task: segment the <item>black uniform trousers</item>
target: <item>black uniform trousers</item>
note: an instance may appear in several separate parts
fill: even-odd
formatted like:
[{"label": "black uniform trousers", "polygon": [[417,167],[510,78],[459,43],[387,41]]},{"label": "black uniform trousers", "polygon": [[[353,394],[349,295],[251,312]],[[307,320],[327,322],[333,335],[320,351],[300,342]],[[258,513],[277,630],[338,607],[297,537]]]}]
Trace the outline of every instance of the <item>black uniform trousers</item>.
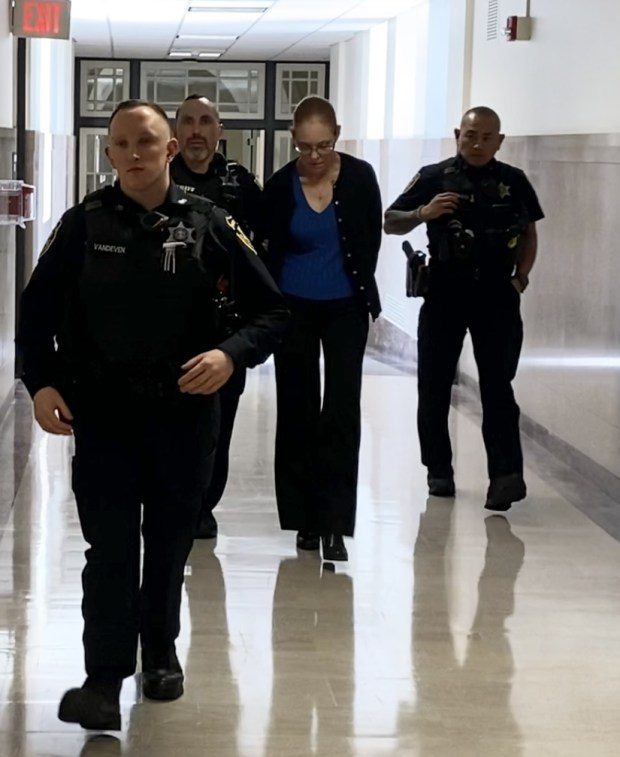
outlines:
[{"label": "black uniform trousers", "polygon": [[[277,394],[277,419],[275,461],[275,485],[280,522],[282,529],[301,530],[324,534],[353,535],[355,524],[359,451],[361,432],[360,404],[363,358],[368,334],[368,315],[357,298],[317,301],[286,297],[291,314],[288,332],[275,354]],[[321,399],[320,353],[322,345],[325,371],[323,399]]]},{"label": "black uniform trousers", "polygon": [[452,386],[466,331],[470,332],[478,372],[483,415],[482,431],[488,460],[488,473],[490,478],[524,471],[519,432],[519,408],[515,400],[511,384],[516,374],[523,336],[519,294],[507,278],[494,281],[467,281],[463,283],[434,281],[421,309],[418,330],[418,427],[423,463],[434,477],[449,477],[452,473],[452,453],[448,425]]},{"label": "black uniform trousers", "polygon": [[[217,398],[182,395],[174,401],[105,401],[105,406],[95,406],[92,401],[76,402],[74,413],[75,456],[73,460],[73,484],[83,536],[90,546],[86,553],[86,565],[82,575],[85,661],[87,674],[126,677],[135,673],[138,636],[143,647],[157,650],[168,648],[178,636],[180,628],[179,616],[185,563],[191,548],[209,473],[205,461],[215,448],[219,410]],[[140,573],[140,530],[144,541],[142,577]]]},{"label": "black uniform trousers", "polygon": [[246,369],[237,367],[229,380],[218,392],[220,404],[220,415],[219,434],[212,467],[212,472],[209,485],[203,498],[202,512],[210,512],[217,506],[223,495],[227,483],[229,468],[229,452],[236,415],[240,399],[245,387]]}]

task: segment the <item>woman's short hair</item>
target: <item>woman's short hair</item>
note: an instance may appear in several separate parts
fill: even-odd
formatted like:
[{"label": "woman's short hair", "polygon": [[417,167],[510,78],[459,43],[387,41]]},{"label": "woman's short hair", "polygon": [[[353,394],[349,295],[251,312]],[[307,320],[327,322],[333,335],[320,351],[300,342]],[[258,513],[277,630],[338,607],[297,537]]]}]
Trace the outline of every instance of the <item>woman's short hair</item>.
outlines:
[{"label": "woman's short hair", "polygon": [[331,103],[324,98],[317,96],[307,96],[299,102],[294,111],[293,116],[293,127],[295,128],[304,122],[313,119],[317,119],[323,122],[336,132],[338,128],[336,113]]}]

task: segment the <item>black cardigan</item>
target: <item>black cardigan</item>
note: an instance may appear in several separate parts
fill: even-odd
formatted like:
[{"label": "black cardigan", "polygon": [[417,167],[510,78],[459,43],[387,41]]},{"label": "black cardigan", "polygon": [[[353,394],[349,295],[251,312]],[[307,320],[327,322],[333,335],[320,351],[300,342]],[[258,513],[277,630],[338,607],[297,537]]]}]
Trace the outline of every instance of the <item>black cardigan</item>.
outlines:
[{"label": "black cardigan", "polygon": [[[351,277],[360,299],[375,321],[382,308],[374,276],[382,234],[382,211],[380,191],[374,170],[369,163],[344,153],[339,153],[341,161],[340,174],[334,186],[333,198],[345,260],[345,267]],[[263,255],[267,266],[277,282],[284,257],[291,249],[290,225],[295,205],[292,181],[296,167],[295,159],[271,176],[265,185],[262,197],[262,228],[260,236],[266,243]]]}]

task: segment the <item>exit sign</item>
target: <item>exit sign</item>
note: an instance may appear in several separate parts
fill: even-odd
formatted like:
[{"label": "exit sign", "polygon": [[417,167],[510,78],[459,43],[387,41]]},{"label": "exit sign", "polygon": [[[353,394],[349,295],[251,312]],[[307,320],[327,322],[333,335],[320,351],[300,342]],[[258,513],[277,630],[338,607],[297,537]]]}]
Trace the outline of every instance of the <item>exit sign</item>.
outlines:
[{"label": "exit sign", "polygon": [[12,30],[13,34],[18,37],[50,38],[55,39],[70,39],[70,10],[71,4],[70,0],[15,0]]}]

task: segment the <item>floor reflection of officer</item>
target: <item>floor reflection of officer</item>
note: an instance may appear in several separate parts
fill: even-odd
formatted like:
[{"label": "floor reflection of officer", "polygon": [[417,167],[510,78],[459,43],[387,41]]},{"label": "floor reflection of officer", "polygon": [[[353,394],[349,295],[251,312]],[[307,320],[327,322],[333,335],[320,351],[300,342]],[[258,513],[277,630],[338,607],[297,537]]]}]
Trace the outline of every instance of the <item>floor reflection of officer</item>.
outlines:
[{"label": "floor reflection of officer", "polygon": [[451,588],[446,569],[449,561],[446,551],[450,535],[453,511],[445,502],[430,497],[425,512],[421,516],[414,554],[414,591],[412,656],[416,689],[416,704],[413,714],[402,713],[398,731],[414,753],[422,755],[453,754],[466,755],[499,754],[515,757],[522,754],[520,730],[511,710],[510,702],[514,663],[505,621],[514,613],[514,587],[524,560],[524,543],[512,534],[508,521],[502,515],[491,516],[485,520],[487,543],[484,566],[478,582],[478,602],[475,617],[470,630],[464,663],[457,658],[451,627],[448,595]]},{"label": "floor reflection of officer", "polygon": [[[18,344],[23,358],[23,380],[34,399],[35,417],[44,430],[63,435],[75,434],[76,453],[73,463],[73,486],[84,536],[89,545],[83,577],[84,644],[87,678],[83,686],[64,694],[58,717],[88,728],[111,730],[120,728],[119,696],[122,679],[135,673],[138,636],[142,647],[142,691],[150,699],[175,699],[183,693],[183,673],[175,652],[185,560],[190,550],[208,475],[206,462],[214,449],[218,422],[217,391],[233,373],[234,365],[251,366],[263,361],[276,344],[287,318],[278,290],[233,220],[206,200],[188,197],[169,181],[169,163],[177,148],[164,112],[154,104],[131,101],[119,105],[110,118],[108,155],[119,176],[117,184],[89,195],[64,215],[45,247],[23,296]],[[233,264],[236,271],[239,305],[244,315],[244,326],[228,339],[220,341],[214,301],[216,279]],[[140,526],[145,544],[142,575],[140,569]]]},{"label": "floor reflection of officer", "polygon": [[[300,757],[313,754],[343,757],[352,754],[351,743],[354,708],[354,660],[355,650],[352,578],[344,573],[333,574],[333,567],[322,572],[318,564],[301,559],[287,559],[280,562],[273,601],[272,637],[273,657],[273,682],[269,733],[265,755],[285,754]],[[328,679],[336,701],[335,706],[329,695]],[[331,709],[333,714],[327,719]]]},{"label": "floor reflection of officer", "polygon": [[[237,754],[235,739],[239,718],[239,691],[231,669],[229,652],[231,643],[229,635],[226,602],[226,589],[221,564],[210,545],[195,545],[188,560],[191,570],[185,581],[191,624],[191,632],[186,662],[187,673],[185,697],[191,701],[192,706],[178,710],[168,718],[160,718],[156,709],[137,704],[132,708],[126,742],[131,753],[145,754],[149,757],[168,757],[175,754],[210,754],[214,755]],[[203,746],[208,740],[208,752]]]},{"label": "floor reflection of officer", "polygon": [[86,740],[80,753],[79,757],[116,757],[122,755],[122,745],[119,739],[108,734],[99,734],[90,737]]},{"label": "floor reflection of officer", "polygon": [[487,453],[490,483],[485,507],[502,511],[526,496],[519,430],[519,412],[511,385],[516,373],[522,342],[520,300],[536,257],[537,241],[535,222],[544,217],[535,193],[524,172],[494,159],[503,141],[499,117],[489,108],[479,107],[466,112],[456,133],[458,155],[446,161],[422,168],[385,214],[385,232],[403,235],[422,223],[427,223],[430,258],[428,289],[420,314],[418,336],[418,426],[423,463],[428,469],[429,493],[441,496],[453,496],[455,491],[448,423],[451,389],[466,330],[470,331],[478,370],[483,413],[482,430]]},{"label": "floor reflection of officer", "polygon": [[[242,226],[245,232],[252,238],[256,229],[261,190],[254,176],[238,162],[226,159],[217,149],[223,130],[218,110],[205,96],[191,95],[181,105],[176,114],[175,132],[179,143],[179,152],[171,163],[171,177],[184,191],[198,194],[209,199],[232,215]],[[235,418],[240,398],[245,386],[246,371],[239,367],[220,391],[220,429],[211,480],[203,501],[203,508],[196,536],[200,538],[214,538],[217,534],[217,523],[212,512],[221,499],[227,482],[229,463],[229,451]]]}]

